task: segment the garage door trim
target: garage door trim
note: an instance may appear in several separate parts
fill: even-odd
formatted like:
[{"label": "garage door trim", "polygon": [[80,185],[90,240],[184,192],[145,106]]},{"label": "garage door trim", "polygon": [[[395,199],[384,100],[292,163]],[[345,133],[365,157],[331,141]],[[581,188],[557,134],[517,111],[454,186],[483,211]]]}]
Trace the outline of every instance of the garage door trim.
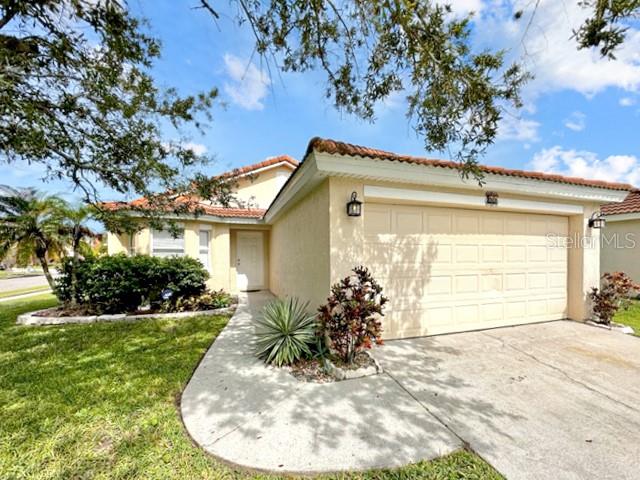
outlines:
[{"label": "garage door trim", "polygon": [[485,203],[485,196],[437,191],[425,189],[416,190],[368,185],[364,185],[364,199],[374,199],[386,202],[403,201],[413,202],[421,204],[458,206],[462,208],[481,208],[502,211],[511,211],[565,215],[580,215],[584,214],[584,208],[580,205],[508,198],[500,198],[498,207],[487,207]]}]

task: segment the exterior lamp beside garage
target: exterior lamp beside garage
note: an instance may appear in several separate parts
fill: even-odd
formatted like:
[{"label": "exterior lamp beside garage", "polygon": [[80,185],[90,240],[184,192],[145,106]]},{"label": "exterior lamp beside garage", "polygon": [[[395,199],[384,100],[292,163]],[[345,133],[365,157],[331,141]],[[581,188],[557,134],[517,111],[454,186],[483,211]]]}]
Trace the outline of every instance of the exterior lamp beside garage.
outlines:
[{"label": "exterior lamp beside garage", "polygon": [[486,195],[486,205],[489,206],[497,206],[498,204],[498,198],[499,196],[497,192],[492,191],[488,191],[485,195]]},{"label": "exterior lamp beside garage", "polygon": [[599,229],[603,228],[605,226],[606,222],[605,218],[602,217],[600,212],[594,212],[591,216],[588,222],[588,225],[590,228]]},{"label": "exterior lamp beside garage", "polygon": [[354,190],[351,195],[351,200],[347,204],[347,212],[348,216],[356,217],[361,215],[362,207],[362,202],[357,200],[357,194]]}]

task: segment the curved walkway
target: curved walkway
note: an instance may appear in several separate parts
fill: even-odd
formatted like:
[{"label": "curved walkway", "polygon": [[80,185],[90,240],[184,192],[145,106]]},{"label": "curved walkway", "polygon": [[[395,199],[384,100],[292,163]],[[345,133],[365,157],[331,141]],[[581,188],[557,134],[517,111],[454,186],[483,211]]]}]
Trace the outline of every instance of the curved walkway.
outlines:
[{"label": "curved walkway", "polygon": [[444,455],[462,447],[462,442],[392,378],[386,374],[335,383],[319,384],[300,382],[284,370],[267,367],[253,355],[251,320],[273,296],[266,291],[242,296],[236,313],[206,353],[182,395],[181,412],[186,428],[194,440],[207,452],[225,461],[249,468],[280,472],[311,473],[399,466]]}]

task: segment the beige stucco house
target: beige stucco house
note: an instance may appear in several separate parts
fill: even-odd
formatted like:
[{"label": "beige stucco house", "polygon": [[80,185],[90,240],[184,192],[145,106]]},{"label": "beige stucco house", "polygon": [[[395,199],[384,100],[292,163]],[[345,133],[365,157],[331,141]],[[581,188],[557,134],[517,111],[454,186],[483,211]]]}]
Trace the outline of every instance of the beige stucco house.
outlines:
[{"label": "beige stucco house", "polygon": [[626,273],[636,282],[640,283],[640,190],[636,189],[629,193],[623,202],[606,205],[601,208],[603,216],[606,220],[606,225],[602,232],[603,238],[601,244],[601,269],[602,273],[621,271]]},{"label": "beige stucco house", "polygon": [[[242,168],[238,196],[256,199],[256,208],[228,209],[208,206],[204,216],[184,219],[184,236],[178,239],[145,228],[133,237],[108,235],[109,254],[123,251],[158,255],[185,254],[200,258],[211,273],[210,287],[237,291],[268,288],[277,296],[297,296],[314,308],[326,299],[330,285],[361,264],[368,266],[383,285],[390,302],[384,322],[385,338],[419,336],[567,318],[582,320],[589,316],[586,294],[600,277],[600,230],[589,227],[589,219],[603,204],[621,202],[633,188],[629,185],[483,166],[485,185],[462,180],[456,163],[405,156],[330,140],[313,138],[300,164],[285,156]],[[362,203],[360,216],[347,215],[347,204],[354,196]]]}]

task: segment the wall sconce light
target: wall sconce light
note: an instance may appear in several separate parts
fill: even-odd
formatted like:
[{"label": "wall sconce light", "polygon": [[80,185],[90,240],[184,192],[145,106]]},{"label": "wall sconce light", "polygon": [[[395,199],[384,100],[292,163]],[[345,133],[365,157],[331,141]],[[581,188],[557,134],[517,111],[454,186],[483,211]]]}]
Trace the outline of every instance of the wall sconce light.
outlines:
[{"label": "wall sconce light", "polygon": [[591,216],[588,222],[588,226],[591,228],[598,229],[605,227],[606,222],[605,218],[602,217],[600,212],[596,210]]},{"label": "wall sconce light", "polygon": [[486,195],[486,205],[491,206],[497,206],[498,204],[498,198],[499,196],[497,192],[493,191],[487,191],[485,195]]},{"label": "wall sconce light", "polygon": [[351,200],[346,204],[347,212],[348,216],[356,217],[361,215],[362,207],[362,202],[357,200],[357,194],[354,190],[351,195]]}]

